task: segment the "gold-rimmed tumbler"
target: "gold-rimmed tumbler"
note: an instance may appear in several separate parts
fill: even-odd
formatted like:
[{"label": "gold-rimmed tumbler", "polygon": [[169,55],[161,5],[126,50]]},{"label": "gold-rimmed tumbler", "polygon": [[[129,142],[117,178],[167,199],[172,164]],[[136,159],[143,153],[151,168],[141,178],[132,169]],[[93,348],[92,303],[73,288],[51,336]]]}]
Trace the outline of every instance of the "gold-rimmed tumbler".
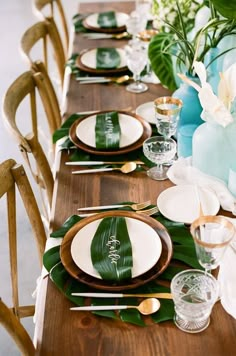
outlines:
[{"label": "gold-rimmed tumbler", "polygon": [[156,123],[157,129],[160,134],[166,138],[169,138],[175,134],[176,132],[179,119],[181,110],[183,105],[183,103],[180,99],[168,96],[163,96],[165,97],[160,97],[154,100],[155,113]]}]

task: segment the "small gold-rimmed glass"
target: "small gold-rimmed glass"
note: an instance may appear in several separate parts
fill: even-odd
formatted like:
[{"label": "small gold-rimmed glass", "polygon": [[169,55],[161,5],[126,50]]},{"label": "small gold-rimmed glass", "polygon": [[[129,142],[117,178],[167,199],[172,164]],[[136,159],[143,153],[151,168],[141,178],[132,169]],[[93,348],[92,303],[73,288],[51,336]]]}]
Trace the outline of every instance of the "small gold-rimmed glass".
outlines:
[{"label": "small gold-rimmed glass", "polygon": [[191,224],[190,231],[192,235],[195,245],[197,257],[199,262],[202,267],[204,267],[206,272],[210,272],[212,269],[216,269],[219,265],[226,250],[229,245],[235,234],[235,227],[230,221],[223,217],[219,216],[201,216]]},{"label": "small gold-rimmed glass", "polygon": [[154,100],[155,113],[156,121],[156,125],[159,133],[165,137],[165,138],[169,138],[176,133],[178,123],[181,109],[182,109],[183,103],[180,99],[168,96],[163,96],[165,97],[160,97]]}]

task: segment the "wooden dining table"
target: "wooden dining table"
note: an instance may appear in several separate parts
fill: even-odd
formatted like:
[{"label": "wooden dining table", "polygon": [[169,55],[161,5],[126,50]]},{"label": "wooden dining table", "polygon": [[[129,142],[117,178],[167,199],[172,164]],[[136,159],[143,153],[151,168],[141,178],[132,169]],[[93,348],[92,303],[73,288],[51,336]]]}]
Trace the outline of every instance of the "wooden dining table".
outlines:
[{"label": "wooden dining table", "polygon": [[[204,355],[213,356],[222,355],[226,356],[235,355],[236,351],[236,320],[225,311],[219,302],[214,306],[209,327],[205,331],[195,334],[186,333],[178,329],[172,321],[168,321],[143,327],[137,326],[117,320],[97,316],[89,312],[73,312],[69,310],[74,304],[68,300],[47,276],[42,282],[37,301],[37,314],[34,339],[38,355],[47,356],[59,355],[96,356],[190,356]],[[126,175],[119,172],[108,172],[76,175],[70,174],[74,167],[65,165],[70,153],[65,149],[56,156],[56,171],[51,218],[51,230],[57,230],[69,216],[76,214],[79,206],[89,206],[106,205],[124,201],[142,202],[150,199],[152,204],[156,204],[157,198],[161,192],[174,184],[168,180],[158,181],[150,179],[144,171],[136,171]],[[94,110],[123,110],[127,108],[131,111],[135,110],[140,104],[152,101],[158,97],[171,93],[160,84],[148,84],[149,89],[145,93],[137,94],[128,92],[125,85],[118,85],[114,83],[81,85],[71,73],[66,80],[67,86],[64,91],[65,97],[65,110],[63,120],[67,119],[72,113]],[[93,40],[85,38],[82,33],[73,33],[72,53],[79,53],[85,49],[100,47],[122,47],[127,44],[127,40],[117,40],[111,39]],[[130,13],[134,8],[134,2],[111,2],[106,1],[95,3],[81,3],[79,9],[79,13],[91,13],[112,10]]]}]

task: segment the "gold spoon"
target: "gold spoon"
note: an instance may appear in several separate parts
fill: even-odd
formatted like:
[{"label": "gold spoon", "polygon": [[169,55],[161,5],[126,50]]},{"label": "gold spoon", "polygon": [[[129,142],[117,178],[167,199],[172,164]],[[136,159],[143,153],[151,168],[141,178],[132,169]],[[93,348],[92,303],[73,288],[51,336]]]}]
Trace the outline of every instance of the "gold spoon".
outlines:
[{"label": "gold spoon", "polygon": [[107,310],[111,310],[132,309],[137,309],[141,314],[146,315],[152,314],[158,311],[161,305],[159,300],[155,298],[148,298],[144,300],[137,306],[127,305],[109,305],[103,306],[105,305],[99,306],[92,306],[74,307],[70,308],[70,310],[79,311],[90,311]]},{"label": "gold spoon", "polygon": [[134,162],[128,162],[118,168],[106,168],[90,169],[82,170],[72,171],[72,174],[77,174],[90,173],[103,172],[108,171],[112,171],[116,170],[121,171],[121,172],[126,174],[131,172],[135,170],[137,166],[138,165]]},{"label": "gold spoon", "polygon": [[123,75],[123,76],[116,78],[110,78],[112,82],[114,82],[118,84],[121,84],[131,79],[129,75]]},{"label": "gold spoon", "polygon": [[79,84],[86,84],[103,83],[108,83],[113,82],[111,83],[121,84],[131,79],[133,79],[128,75],[124,75],[120,77],[78,77],[75,79],[81,83]]}]

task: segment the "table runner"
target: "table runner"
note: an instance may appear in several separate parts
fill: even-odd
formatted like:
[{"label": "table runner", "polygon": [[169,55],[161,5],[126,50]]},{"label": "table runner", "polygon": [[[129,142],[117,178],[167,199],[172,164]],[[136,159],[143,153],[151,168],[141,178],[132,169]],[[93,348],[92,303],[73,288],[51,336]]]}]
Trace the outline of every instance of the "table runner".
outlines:
[{"label": "table runner", "polygon": [[[172,262],[160,277],[156,281],[152,281],[140,287],[127,291],[130,293],[139,293],[168,292],[169,288],[162,285],[170,282],[175,274],[186,268],[193,268],[202,269],[198,262],[196,257],[194,243],[188,228],[184,224],[171,221],[165,218],[159,213],[156,219],[166,227],[172,239],[173,245],[173,255]],[[71,301],[77,305],[84,305],[86,302],[85,298],[71,296],[71,292],[85,292],[94,291],[88,286],[83,284],[71,277],[62,264],[60,257],[60,246],[56,246],[45,252],[43,260],[44,266],[50,273],[50,277],[60,291]],[[161,300],[161,307],[159,311],[149,317],[147,323],[147,318],[143,316],[136,309],[120,310],[118,314],[113,311],[101,311],[93,312],[97,315],[120,320],[141,326],[146,326],[152,319],[152,323],[157,323],[173,319],[174,311],[173,300]],[[111,298],[107,299],[91,298],[91,304],[96,305],[114,304],[114,303],[131,305],[138,304],[137,298],[124,298],[117,300]],[[74,215],[67,219],[59,230],[53,232],[50,236],[55,239],[63,237],[70,228],[83,218]],[[133,202],[124,202],[131,204]],[[124,210],[130,210],[128,207]]]}]

